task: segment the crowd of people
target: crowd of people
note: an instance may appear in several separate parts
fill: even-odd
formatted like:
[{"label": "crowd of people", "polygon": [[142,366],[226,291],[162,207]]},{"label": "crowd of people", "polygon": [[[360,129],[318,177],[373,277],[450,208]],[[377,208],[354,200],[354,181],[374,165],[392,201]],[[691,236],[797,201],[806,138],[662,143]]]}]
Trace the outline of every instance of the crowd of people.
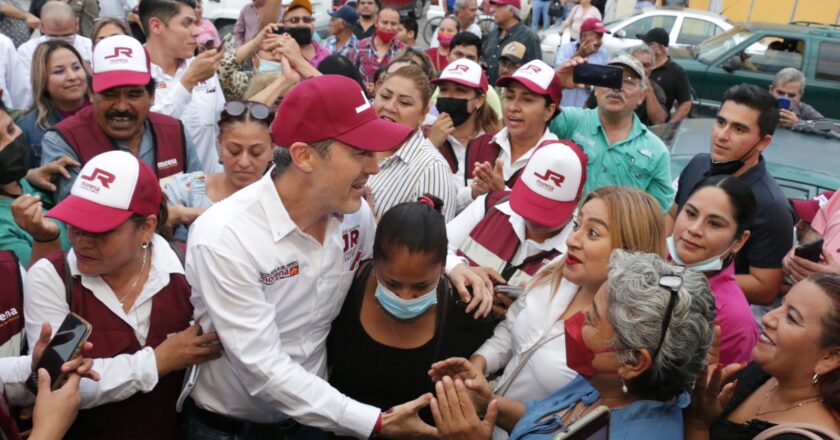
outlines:
[{"label": "crowd of people", "polygon": [[[827,440],[840,436],[840,193],[788,201],[761,156],[777,132],[822,115],[801,101],[806,79],[797,69],[781,69],[769,90],[745,82],[724,92],[706,153],[696,155],[677,177],[671,174],[670,152],[647,125],[684,120],[692,110],[686,74],[668,56],[668,34],[655,28],[642,37],[645,44],[610,56],[600,47],[606,30],[592,1],[580,0],[561,22],[574,38],[559,48],[555,67],[543,63],[535,30],[522,23],[520,0],[491,0],[497,28],[482,36],[475,0],[451,1],[428,50],[414,48],[418,24],[374,0],[347,3],[330,12],[330,37],[317,36],[311,0],[255,0],[243,9],[231,36],[221,38],[193,0],[102,1],[98,19],[80,27],[92,9],[51,0],[34,14],[10,11],[15,1],[0,0],[0,29],[16,20],[17,32],[0,35],[0,283],[0,379],[4,388],[0,422],[2,438],[59,439],[226,439],[431,438],[460,439],[549,438],[605,406],[610,412],[610,435],[619,438],[750,439],[764,432],[806,429]],[[53,384],[41,364],[51,338],[70,312],[90,323],[92,329],[80,355],[62,360],[66,382]],[[621,69],[620,88],[576,84],[572,71],[587,62]],[[795,248],[817,240],[821,251],[808,259]],[[548,1],[537,0],[533,11],[547,17]]]}]

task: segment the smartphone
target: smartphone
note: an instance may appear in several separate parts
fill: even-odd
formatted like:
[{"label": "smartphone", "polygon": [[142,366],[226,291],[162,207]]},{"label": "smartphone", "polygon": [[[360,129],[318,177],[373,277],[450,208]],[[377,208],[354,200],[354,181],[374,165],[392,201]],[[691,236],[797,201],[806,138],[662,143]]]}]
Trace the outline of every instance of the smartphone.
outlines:
[{"label": "smartphone", "polygon": [[554,440],[609,440],[610,412],[608,406],[600,405],[578,420],[556,434]]},{"label": "smartphone", "polygon": [[67,378],[67,373],[61,372],[61,366],[79,355],[82,347],[89,337],[92,330],[91,324],[75,313],[69,313],[51,340],[41,356],[38,364],[33,372],[33,377],[29,385],[37,390],[37,370],[44,367],[50,375],[52,391],[59,388],[64,384]]},{"label": "smartphone", "polygon": [[777,104],[780,109],[783,109],[790,110],[791,106],[791,102],[792,103],[790,99],[786,97],[780,97],[778,98],[777,99]]},{"label": "smartphone", "polygon": [[621,89],[623,83],[624,71],[622,68],[616,66],[589,64],[579,64],[573,68],[573,82],[579,84],[583,84],[614,89]]},{"label": "smartphone", "polygon": [[279,35],[282,34],[288,34],[300,45],[308,44],[312,38],[311,30],[307,27],[280,27],[272,32]]},{"label": "smartphone", "polygon": [[502,284],[494,286],[494,292],[507,294],[510,298],[515,299],[519,298],[524,292],[524,287],[513,286],[507,285],[500,285]]},{"label": "smartphone", "polygon": [[797,246],[794,251],[794,255],[808,260],[814,262],[819,262],[822,255],[823,239],[819,239]]}]

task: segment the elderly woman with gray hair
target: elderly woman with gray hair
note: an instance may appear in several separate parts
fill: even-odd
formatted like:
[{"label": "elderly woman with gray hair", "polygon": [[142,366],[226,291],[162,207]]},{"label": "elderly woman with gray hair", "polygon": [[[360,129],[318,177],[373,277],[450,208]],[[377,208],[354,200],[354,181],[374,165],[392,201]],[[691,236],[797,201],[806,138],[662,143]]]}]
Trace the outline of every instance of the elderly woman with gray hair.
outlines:
[{"label": "elderly woman with gray hair", "polygon": [[[584,342],[594,353],[591,363],[596,373],[589,381],[579,375],[569,384],[540,401],[521,402],[493,396],[485,378],[460,374],[445,377],[436,384],[437,398],[432,400],[431,406],[441,438],[488,439],[494,423],[511,432],[510,439],[550,438],[602,404],[611,409],[610,438],[641,439],[653,438],[674,439],[683,437],[683,410],[690,401],[688,394],[697,375],[704,369],[714,331],[715,303],[704,275],[667,264],[659,256],[616,250],[611,257],[608,279],[595,296],[593,306],[587,311],[583,334]],[[486,416],[483,422],[473,409],[474,405]]]}]

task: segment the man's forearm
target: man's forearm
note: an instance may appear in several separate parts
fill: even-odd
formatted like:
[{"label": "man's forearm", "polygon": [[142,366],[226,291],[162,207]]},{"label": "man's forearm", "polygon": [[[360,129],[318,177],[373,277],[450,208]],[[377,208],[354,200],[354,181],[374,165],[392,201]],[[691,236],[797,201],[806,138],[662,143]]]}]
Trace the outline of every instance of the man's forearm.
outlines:
[{"label": "man's forearm", "polygon": [[762,279],[752,274],[742,274],[736,276],[737,283],[745,294],[750,304],[765,305],[772,304],[775,300],[782,283],[773,283]]},{"label": "man's forearm", "polygon": [[13,18],[22,20],[26,20],[30,14],[28,12],[22,9],[12,6],[14,5],[3,3],[5,4],[0,4],[0,14]]},{"label": "man's forearm", "polygon": [[645,106],[648,117],[652,125],[663,124],[667,119],[667,113],[657,99],[654,91],[652,87],[649,87],[646,94]]},{"label": "man's forearm", "polygon": [[281,9],[281,0],[267,0],[264,6],[259,11],[260,23],[258,29],[262,29],[270,23],[274,23],[278,21]]},{"label": "man's forearm", "polygon": [[688,115],[691,109],[692,104],[690,100],[689,100],[682,103],[678,106],[676,111],[674,115],[669,122],[677,122],[685,119]]}]

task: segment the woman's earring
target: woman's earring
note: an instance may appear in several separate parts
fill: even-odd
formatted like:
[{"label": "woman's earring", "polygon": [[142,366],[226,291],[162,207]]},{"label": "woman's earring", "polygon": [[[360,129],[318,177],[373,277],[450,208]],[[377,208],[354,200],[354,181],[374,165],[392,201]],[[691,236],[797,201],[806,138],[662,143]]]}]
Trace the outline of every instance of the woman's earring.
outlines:
[{"label": "woman's earring", "polygon": [[819,380],[819,370],[816,370],[812,378],[812,382],[813,384],[817,384]]},{"label": "woman's earring", "polygon": [[150,242],[146,241],[146,242],[141,243],[141,248],[145,250],[146,248],[147,250],[150,245]]},{"label": "woman's earring", "polygon": [[621,389],[624,394],[627,395],[629,391],[627,386],[623,377],[621,377],[621,381],[622,385]]}]

